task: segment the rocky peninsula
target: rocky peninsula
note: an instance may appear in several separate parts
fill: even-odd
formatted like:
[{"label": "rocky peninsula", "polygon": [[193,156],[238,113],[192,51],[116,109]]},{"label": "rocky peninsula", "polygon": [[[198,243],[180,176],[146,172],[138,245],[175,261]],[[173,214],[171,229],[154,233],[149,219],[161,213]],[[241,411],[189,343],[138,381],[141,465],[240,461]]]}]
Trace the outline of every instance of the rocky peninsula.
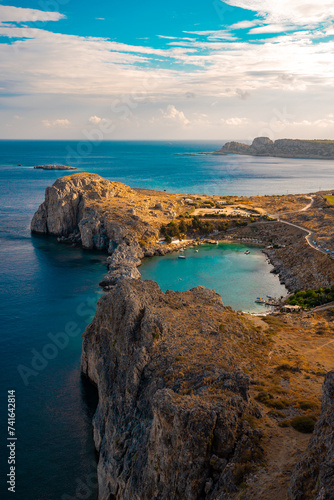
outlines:
[{"label": "rocky peninsula", "polygon": [[[202,242],[204,238],[248,241],[264,245],[277,270],[291,289],[308,288],[310,283],[325,286],[334,282],[334,262],[330,255],[334,239],[327,223],[334,220],[334,211],[324,194],[273,197],[214,197],[176,194],[131,188],[120,183],[109,181],[95,174],[79,173],[58,179],[46,192],[45,199],[32,220],[32,232],[54,235],[62,243],[106,250],[109,271],[101,284],[106,292],[99,301],[94,319],[83,335],[81,371],[98,389],[99,401],[93,422],[95,446],[99,453],[98,470],[99,500],[149,500],[153,499],[204,500],[287,500],[333,500],[334,469],[333,412],[334,398],[333,345],[334,315],[331,309],[255,317],[225,307],[218,293],[200,286],[186,292],[161,291],[155,282],[141,280],[138,268],[144,256],[160,255],[190,243]],[[158,237],[171,231],[185,232],[186,241],[161,245]],[[307,230],[325,246],[326,250],[311,247],[306,238]]]},{"label": "rocky peninsula", "polygon": [[228,142],[218,151],[211,154],[218,154],[216,155],[233,154],[273,157],[310,159],[334,159],[334,141],[330,140],[307,140],[281,139],[274,141],[267,137],[258,137],[253,140],[252,145],[236,142]]}]

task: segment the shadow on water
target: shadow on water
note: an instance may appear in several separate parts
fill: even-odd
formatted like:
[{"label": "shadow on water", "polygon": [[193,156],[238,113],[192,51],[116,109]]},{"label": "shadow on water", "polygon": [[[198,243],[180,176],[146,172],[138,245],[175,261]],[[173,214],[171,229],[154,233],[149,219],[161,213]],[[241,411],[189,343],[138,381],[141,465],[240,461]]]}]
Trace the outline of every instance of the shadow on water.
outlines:
[{"label": "shadow on water", "polygon": [[93,249],[93,250],[84,249],[80,246],[72,245],[68,243],[60,243],[55,236],[50,235],[31,233],[31,241],[32,245],[36,251],[37,256],[49,259],[51,264],[60,264],[64,262],[70,263],[72,265],[78,265],[83,266],[87,260],[91,266],[91,264],[105,263],[108,255],[106,251]]},{"label": "shadow on water", "polygon": [[[85,375],[81,374],[80,377],[80,390],[83,408],[87,418],[91,426],[91,435],[93,440],[93,430],[92,421],[97,408],[99,399],[98,396],[98,390],[95,384],[88,379]],[[97,467],[99,456],[98,452],[95,448],[94,459],[95,460],[91,460],[91,471],[86,481],[87,483],[87,489],[86,493],[90,495],[86,498],[97,500],[98,498],[98,490]],[[89,487],[91,491],[88,493]]]},{"label": "shadow on water", "polygon": [[98,391],[96,385],[91,382],[85,375],[81,374],[81,382],[80,386],[81,390],[81,396],[83,401],[87,416],[91,421],[93,417],[97,408],[99,398],[98,397]]}]

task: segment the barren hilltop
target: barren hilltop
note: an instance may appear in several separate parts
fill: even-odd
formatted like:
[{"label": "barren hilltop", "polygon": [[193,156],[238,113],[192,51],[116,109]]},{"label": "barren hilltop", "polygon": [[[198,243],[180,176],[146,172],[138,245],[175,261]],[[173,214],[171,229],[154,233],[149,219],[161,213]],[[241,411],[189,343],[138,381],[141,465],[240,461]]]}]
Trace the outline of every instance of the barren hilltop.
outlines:
[{"label": "barren hilltop", "polygon": [[[200,286],[186,292],[162,292],[155,282],[141,280],[138,269],[144,256],[161,255],[187,245],[216,240],[239,240],[263,245],[276,270],[291,292],[318,287],[325,293],[334,282],[334,197],[327,192],[292,196],[234,197],[175,194],[130,188],[123,184],[106,180],[95,174],[84,173],[62,177],[46,190],[45,199],[32,220],[32,232],[55,235],[61,243],[103,249],[108,253],[109,271],[101,284],[106,292],[99,301],[95,317],[83,335],[82,373],[98,387],[99,402],[93,423],[95,444],[99,454],[98,470],[99,500],[149,500],[153,499],[204,500],[328,500],[333,499],[334,483],[333,457],[334,453],[333,415],[334,403],[333,340],[334,312],[330,304],[322,308],[302,310],[293,314],[281,312],[261,317],[251,316],[226,307],[217,293]],[[158,244],[163,235],[166,244]]]},{"label": "barren hilltop", "polygon": [[212,154],[236,154],[257,156],[282,157],[312,159],[334,159],[334,140],[306,140],[284,139],[277,140],[273,142],[269,137],[258,137],[253,140],[252,145],[236,142],[228,142],[218,151]]}]

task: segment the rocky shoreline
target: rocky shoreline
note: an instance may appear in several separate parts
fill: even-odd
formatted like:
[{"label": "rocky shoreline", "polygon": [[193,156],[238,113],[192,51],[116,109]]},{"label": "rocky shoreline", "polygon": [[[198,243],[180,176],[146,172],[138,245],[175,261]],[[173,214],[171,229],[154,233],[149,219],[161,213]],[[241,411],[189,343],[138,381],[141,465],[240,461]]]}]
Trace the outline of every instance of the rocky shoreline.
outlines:
[{"label": "rocky shoreline", "polygon": [[[258,496],[258,470],[269,477],[275,472],[265,472],[264,465],[270,454],[271,445],[266,436],[266,425],[277,425],[277,421],[303,414],[295,395],[297,389],[302,392],[311,379],[310,392],[320,385],[311,361],[291,371],[289,383],[297,385],[291,388],[291,402],[281,398],[287,383],[277,367],[291,366],[284,361],[288,350],[293,361],[296,349],[288,345],[284,328],[308,332],[319,327],[319,319],[303,316],[294,320],[287,316],[269,321],[269,325],[224,306],[218,293],[200,286],[186,292],[162,292],[156,282],[140,280],[139,266],[143,258],[166,253],[194,242],[181,242],[177,245],[161,245],[157,243],[161,226],[189,209],[182,196],[132,189],[119,183],[108,181],[95,174],[74,174],[57,180],[46,192],[45,200],[32,219],[32,232],[55,235],[60,241],[107,251],[109,271],[101,283],[106,292],[99,301],[94,319],[84,332],[81,366],[82,373],[98,388],[99,402],[93,421],[94,441],[99,454],[98,470],[99,500],[184,500],[255,500],[270,498]],[[254,223],[215,235],[216,239],[255,238],[271,247],[264,251],[290,289],[332,279],[331,269],[323,269],[327,257],[306,246],[303,234],[288,226]],[[325,378],[321,415],[307,449],[299,459],[294,458],[295,467],[285,484],[284,497],[279,495],[276,499],[306,500],[310,491],[316,500],[331,500],[334,477],[333,469],[327,468],[334,456],[332,409],[334,403],[333,372]],[[282,349],[277,340],[281,334],[283,345]],[[320,338],[315,330],[314,343]],[[273,476],[279,488],[279,477]],[[304,266],[311,257],[312,264]],[[282,408],[276,414],[274,408]]]},{"label": "rocky shoreline", "polygon": [[[161,193],[150,193],[154,198],[154,210],[144,211],[142,216],[136,215],[136,210],[131,202],[136,192],[124,185],[106,180],[94,174],[76,174],[56,180],[54,185],[46,190],[46,199],[35,214],[31,224],[32,231],[38,233],[47,233],[58,237],[59,242],[81,245],[83,248],[105,250],[109,255],[107,262],[109,270],[100,285],[106,290],[113,286],[123,277],[140,278],[139,267],[143,258],[169,253],[190,245],[201,244],[207,240],[189,241],[181,241],[177,244],[169,245],[156,244],[159,238],[160,223],[172,218],[161,203],[155,203],[162,197]],[[270,224],[253,223],[246,227],[235,228],[214,236],[216,240],[233,239],[239,240],[256,238],[264,247],[275,243],[284,244],[287,248],[269,249],[264,250],[280,279],[290,292],[307,287],[331,286],[334,279],[334,266],[327,256],[313,251],[305,242],[304,233],[278,223],[274,227]],[[116,204],[119,213],[108,216],[103,205],[107,200]],[[173,197],[173,212],[185,210],[180,198]],[[308,260],[313,265],[303,267],[303,263]],[[137,194],[138,203],[142,203],[142,196]],[[119,206],[121,200],[124,205],[120,210]],[[304,257],[301,262],[300,255]],[[150,218],[147,222],[147,214]]]}]

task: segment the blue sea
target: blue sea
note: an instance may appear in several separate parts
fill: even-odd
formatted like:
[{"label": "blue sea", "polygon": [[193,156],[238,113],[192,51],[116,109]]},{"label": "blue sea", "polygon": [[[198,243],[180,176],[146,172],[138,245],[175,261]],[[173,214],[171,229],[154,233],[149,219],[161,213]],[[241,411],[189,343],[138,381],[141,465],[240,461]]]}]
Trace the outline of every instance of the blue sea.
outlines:
[{"label": "blue sea", "polygon": [[[8,470],[7,390],[16,390],[16,498],[20,500],[65,500],[83,498],[91,500],[96,498],[96,459],[92,437],[91,420],[97,402],[95,391],[81,379],[79,370],[81,347],[81,334],[94,315],[96,302],[102,294],[97,284],[106,271],[105,263],[106,257],[103,253],[86,251],[58,244],[54,238],[31,236],[29,227],[32,216],[44,198],[45,188],[62,176],[63,172],[34,170],[36,164],[59,163],[77,166],[80,171],[95,172],[109,179],[123,182],[133,187],[143,187],[184,193],[229,194],[243,195],[301,193],[324,189],[334,190],[333,161],[278,159],[232,156],[205,156],[196,153],[217,150],[225,142],[106,142],[99,144],[71,141],[0,141],[0,201],[1,223],[0,231],[1,285],[1,355],[1,468],[0,498],[12,498],[13,494],[8,492],[6,483]],[[206,280],[211,273],[199,273],[199,279]],[[174,283],[165,282],[161,286],[172,288]],[[191,152],[195,155],[176,154]]]}]

